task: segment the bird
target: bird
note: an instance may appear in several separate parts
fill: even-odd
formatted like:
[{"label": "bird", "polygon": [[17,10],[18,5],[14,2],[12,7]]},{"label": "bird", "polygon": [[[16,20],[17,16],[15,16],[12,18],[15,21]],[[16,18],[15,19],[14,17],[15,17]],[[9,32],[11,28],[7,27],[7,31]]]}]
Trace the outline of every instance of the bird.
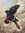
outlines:
[{"label": "bird", "polygon": [[[6,19],[5,19],[5,22],[7,24],[9,23],[9,21],[11,21],[15,23],[19,30],[20,29],[19,25],[17,23],[20,20],[16,19],[16,17],[13,14],[15,14],[17,10],[20,7],[20,5],[15,5],[15,6],[13,6],[9,10],[5,10],[5,12],[7,15]],[[17,22],[16,22],[17,21]]]}]

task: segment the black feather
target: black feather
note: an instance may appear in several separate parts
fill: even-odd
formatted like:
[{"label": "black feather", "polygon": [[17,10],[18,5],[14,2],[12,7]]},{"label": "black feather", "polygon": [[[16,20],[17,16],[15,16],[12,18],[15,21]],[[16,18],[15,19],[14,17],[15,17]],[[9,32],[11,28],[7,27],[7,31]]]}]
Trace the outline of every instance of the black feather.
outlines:
[{"label": "black feather", "polygon": [[20,6],[21,5],[14,5],[16,6],[12,6],[8,12],[8,10],[4,11],[9,14],[15,14],[17,10]]}]

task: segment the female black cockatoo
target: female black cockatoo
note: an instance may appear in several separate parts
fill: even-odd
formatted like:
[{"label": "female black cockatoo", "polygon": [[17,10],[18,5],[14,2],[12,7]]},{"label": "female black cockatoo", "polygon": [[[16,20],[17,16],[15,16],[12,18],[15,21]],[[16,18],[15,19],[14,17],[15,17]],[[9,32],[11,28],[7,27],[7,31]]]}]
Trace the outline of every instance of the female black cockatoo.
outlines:
[{"label": "female black cockatoo", "polygon": [[[15,6],[13,6],[10,9],[5,11],[6,14],[7,14],[7,17],[6,17],[5,22],[7,24],[9,23],[9,21],[11,21],[15,23],[19,30],[20,29],[19,25],[17,23],[20,20],[16,19],[16,17],[13,15],[14,14],[16,13],[17,10],[20,7],[20,5],[15,5]],[[17,21],[17,22],[16,21]]]}]

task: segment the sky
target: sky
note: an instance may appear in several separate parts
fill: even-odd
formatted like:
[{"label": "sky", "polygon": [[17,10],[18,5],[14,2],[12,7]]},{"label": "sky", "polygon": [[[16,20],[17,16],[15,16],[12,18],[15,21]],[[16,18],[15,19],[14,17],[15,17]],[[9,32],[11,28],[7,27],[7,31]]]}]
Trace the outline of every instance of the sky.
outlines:
[{"label": "sky", "polygon": [[8,9],[12,6],[16,4],[12,3],[16,0],[0,0],[0,11],[3,10]]},{"label": "sky", "polygon": [[0,6],[3,5],[9,5],[11,7],[13,4],[12,0],[0,0]]},{"label": "sky", "polygon": [[0,11],[3,10],[4,10],[12,6],[12,0],[0,0]]}]

